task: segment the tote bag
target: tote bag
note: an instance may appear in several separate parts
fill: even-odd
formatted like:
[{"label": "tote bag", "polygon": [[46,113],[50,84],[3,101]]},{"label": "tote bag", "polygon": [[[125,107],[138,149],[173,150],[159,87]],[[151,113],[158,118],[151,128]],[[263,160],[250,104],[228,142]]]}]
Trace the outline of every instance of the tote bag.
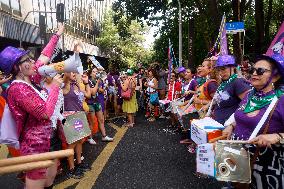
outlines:
[{"label": "tote bag", "polygon": [[150,94],[150,102],[152,105],[156,105],[159,104],[159,97],[157,92],[155,93]]},{"label": "tote bag", "polygon": [[85,112],[81,111],[77,112],[65,112],[64,114],[66,115],[65,118],[66,119],[64,124],[63,125],[63,129],[64,135],[68,144],[71,144],[88,136],[91,135],[91,131],[89,127],[87,118]]},{"label": "tote bag", "polygon": [[0,123],[0,142],[1,144],[5,144],[16,149],[19,149],[20,145],[19,144],[19,135],[17,129],[16,123],[7,104],[5,104],[4,110],[1,122]]}]

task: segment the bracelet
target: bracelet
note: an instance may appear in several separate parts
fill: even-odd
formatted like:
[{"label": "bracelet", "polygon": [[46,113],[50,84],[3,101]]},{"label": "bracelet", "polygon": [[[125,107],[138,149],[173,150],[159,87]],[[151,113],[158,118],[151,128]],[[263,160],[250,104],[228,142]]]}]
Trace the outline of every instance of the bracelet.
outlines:
[{"label": "bracelet", "polygon": [[283,136],[279,133],[276,133],[279,137],[278,141],[279,143],[282,138],[283,140]]}]

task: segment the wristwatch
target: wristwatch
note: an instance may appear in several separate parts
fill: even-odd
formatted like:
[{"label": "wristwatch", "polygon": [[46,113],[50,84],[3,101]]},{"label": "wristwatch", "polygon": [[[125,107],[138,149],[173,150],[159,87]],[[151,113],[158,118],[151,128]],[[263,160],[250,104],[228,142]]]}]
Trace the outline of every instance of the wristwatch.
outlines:
[{"label": "wristwatch", "polygon": [[284,138],[280,133],[276,133],[280,136],[279,142],[280,144],[284,144]]}]

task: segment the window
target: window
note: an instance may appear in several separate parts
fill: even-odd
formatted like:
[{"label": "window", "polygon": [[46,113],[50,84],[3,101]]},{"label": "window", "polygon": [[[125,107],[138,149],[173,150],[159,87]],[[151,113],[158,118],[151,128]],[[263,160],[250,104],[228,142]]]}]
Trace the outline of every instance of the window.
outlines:
[{"label": "window", "polygon": [[0,0],[1,4],[1,8],[4,12],[5,11],[14,15],[21,16],[20,4],[20,0]]}]

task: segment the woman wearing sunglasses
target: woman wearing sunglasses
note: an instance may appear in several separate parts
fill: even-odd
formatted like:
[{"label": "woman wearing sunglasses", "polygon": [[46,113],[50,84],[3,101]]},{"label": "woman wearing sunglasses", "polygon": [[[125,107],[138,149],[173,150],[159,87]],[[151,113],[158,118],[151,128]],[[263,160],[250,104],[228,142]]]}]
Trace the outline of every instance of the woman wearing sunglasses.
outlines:
[{"label": "woman wearing sunglasses", "polygon": [[[60,75],[56,75],[53,79],[48,97],[43,97],[33,84],[40,84],[41,77],[36,70],[41,66],[48,63],[53,53],[53,51],[64,29],[64,25],[59,25],[59,29],[57,33],[52,36],[49,42],[42,52],[38,60],[35,63],[29,56],[29,51],[26,51],[16,48],[10,46],[5,48],[0,54],[0,69],[6,73],[4,74],[12,74],[14,79],[8,90],[7,102],[10,110],[15,121],[18,131],[20,147],[20,151],[22,155],[36,154],[50,151],[51,147],[50,143],[54,130],[52,126],[51,118],[55,111],[59,111],[57,104],[60,88],[63,81]],[[27,189],[35,189],[52,188],[53,181],[56,175],[57,169],[57,164],[55,161],[54,165],[46,169],[37,169],[26,172],[25,183]]]},{"label": "woman wearing sunglasses", "polygon": [[267,124],[263,124],[256,137],[249,141],[250,143],[255,144],[259,147],[259,152],[253,166],[252,179],[251,188],[271,188],[272,186],[276,188],[284,188],[283,177],[284,173],[283,164],[283,152],[284,154],[283,146],[284,128],[284,98],[283,96],[284,92],[282,87],[284,79],[284,57],[278,54],[270,57],[266,56],[261,56],[250,71],[251,77],[250,81],[253,87],[253,88],[243,100],[240,104],[240,108],[235,113],[235,126],[231,125],[226,128],[223,132],[229,138],[233,137],[234,139],[243,140],[248,140],[252,133],[274,98],[277,97],[278,101],[275,107],[275,111],[271,110],[272,114],[271,118],[268,117],[266,121],[269,125],[266,134],[264,134],[264,129]]},{"label": "woman wearing sunglasses", "polygon": [[222,55],[224,56],[219,56],[216,62],[215,68],[219,74],[222,80],[215,94],[214,99],[214,106],[212,115],[215,120],[222,124],[236,111],[241,101],[250,89],[248,82],[243,78],[238,77],[236,70],[236,64],[234,56],[228,55]]}]

